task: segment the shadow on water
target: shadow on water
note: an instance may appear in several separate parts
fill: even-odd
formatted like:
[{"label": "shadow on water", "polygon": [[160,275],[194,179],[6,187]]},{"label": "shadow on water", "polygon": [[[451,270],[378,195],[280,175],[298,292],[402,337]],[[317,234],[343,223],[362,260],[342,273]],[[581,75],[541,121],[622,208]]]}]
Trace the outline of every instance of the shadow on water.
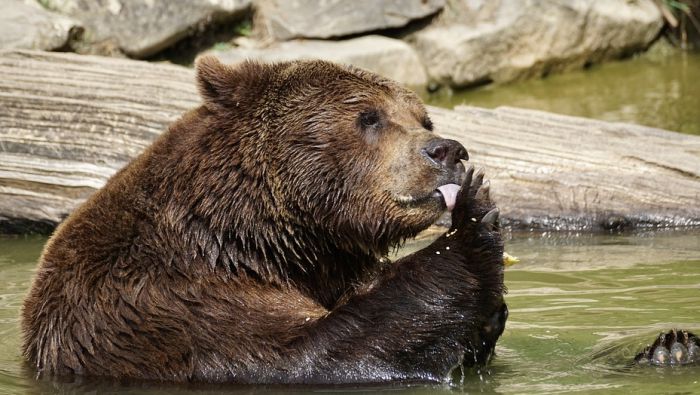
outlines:
[{"label": "shadow on water", "polygon": [[[506,297],[511,312],[505,333],[497,346],[496,355],[488,369],[481,372],[467,371],[463,384],[445,385],[408,384],[323,387],[285,386],[179,385],[149,382],[127,382],[99,379],[35,379],[19,354],[20,338],[18,323],[19,310],[45,238],[0,237],[0,394],[48,393],[218,394],[229,393],[247,394],[298,393],[372,393],[383,392],[415,394],[440,393],[666,393],[692,393],[700,387],[700,366],[658,368],[635,366],[630,363],[636,353],[654,340],[658,333],[674,327],[700,332],[700,230],[685,231],[603,235],[540,232],[509,234],[505,249],[522,261],[506,271],[506,283],[510,291]],[[407,253],[430,241],[410,242],[400,253]]]}]

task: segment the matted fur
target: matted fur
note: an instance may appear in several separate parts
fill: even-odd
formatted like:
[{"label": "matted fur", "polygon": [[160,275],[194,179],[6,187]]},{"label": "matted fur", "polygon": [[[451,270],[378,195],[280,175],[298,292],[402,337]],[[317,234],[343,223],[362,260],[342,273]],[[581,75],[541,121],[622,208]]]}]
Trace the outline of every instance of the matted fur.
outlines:
[{"label": "matted fur", "polygon": [[414,94],[369,72],[319,61],[290,62],[268,65],[249,62],[236,67],[224,66],[211,57],[199,60],[196,73],[204,104],[184,115],[146,151],[118,173],[60,226],[45,247],[37,274],[23,309],[24,354],[38,373],[57,375],[73,374],[162,380],[255,383],[340,383],[403,380],[441,381],[465,357],[483,364],[504,327],[502,246],[498,230],[479,221],[493,207],[486,193],[475,194],[482,180],[468,178],[453,213],[453,230],[423,250],[388,265],[384,259],[389,249],[435,222],[445,206],[433,193],[438,186],[464,179],[463,153],[454,153],[446,167],[430,161],[423,147],[437,139],[424,107]]}]

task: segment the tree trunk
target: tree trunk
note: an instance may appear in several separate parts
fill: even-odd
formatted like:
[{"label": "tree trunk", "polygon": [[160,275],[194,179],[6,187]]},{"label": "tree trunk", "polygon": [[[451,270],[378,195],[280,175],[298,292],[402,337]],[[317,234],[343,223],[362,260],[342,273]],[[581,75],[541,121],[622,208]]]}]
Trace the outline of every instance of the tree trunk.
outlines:
[{"label": "tree trunk", "polygon": [[[192,70],[183,67],[130,60],[33,51],[0,52],[0,199],[0,233],[48,232],[120,168],[140,152],[186,110],[199,104]],[[438,134],[461,141],[470,152],[471,162],[486,169],[495,200],[501,208],[503,222],[514,226],[550,229],[587,229],[628,226],[700,226],[700,137],[627,124],[605,122],[512,108],[485,109],[466,107],[449,110],[429,107]]]}]

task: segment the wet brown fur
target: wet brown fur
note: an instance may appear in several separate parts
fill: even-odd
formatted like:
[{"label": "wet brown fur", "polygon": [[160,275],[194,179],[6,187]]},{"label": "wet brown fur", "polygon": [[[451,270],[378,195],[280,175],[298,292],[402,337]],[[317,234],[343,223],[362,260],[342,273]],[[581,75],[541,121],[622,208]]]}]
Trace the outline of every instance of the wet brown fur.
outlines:
[{"label": "wet brown fur", "polygon": [[[57,375],[71,374],[180,381],[295,383],[372,382],[401,379],[440,381],[466,356],[489,353],[498,335],[483,334],[492,316],[502,309],[502,248],[498,232],[470,219],[480,219],[492,206],[491,201],[461,196],[454,238],[442,237],[431,246],[388,266],[380,264],[390,248],[430,225],[445,208],[429,194],[455,176],[421,158],[421,147],[435,138],[425,110],[414,94],[370,73],[319,61],[225,66],[210,57],[198,61],[198,81],[205,104],[185,114],[145,152],[117,174],[58,228],[41,256],[39,271],[23,308],[24,354],[38,373]],[[358,114],[369,109],[379,114],[377,126],[366,128],[358,123]]]}]

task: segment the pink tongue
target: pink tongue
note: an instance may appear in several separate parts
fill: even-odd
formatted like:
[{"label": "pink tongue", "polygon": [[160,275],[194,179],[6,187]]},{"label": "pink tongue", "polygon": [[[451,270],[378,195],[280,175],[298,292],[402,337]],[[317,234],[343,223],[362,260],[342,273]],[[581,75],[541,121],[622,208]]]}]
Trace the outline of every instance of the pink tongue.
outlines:
[{"label": "pink tongue", "polygon": [[455,205],[457,195],[460,189],[460,186],[456,184],[447,184],[437,188],[443,196],[445,203],[447,207],[448,211],[452,211]]}]

